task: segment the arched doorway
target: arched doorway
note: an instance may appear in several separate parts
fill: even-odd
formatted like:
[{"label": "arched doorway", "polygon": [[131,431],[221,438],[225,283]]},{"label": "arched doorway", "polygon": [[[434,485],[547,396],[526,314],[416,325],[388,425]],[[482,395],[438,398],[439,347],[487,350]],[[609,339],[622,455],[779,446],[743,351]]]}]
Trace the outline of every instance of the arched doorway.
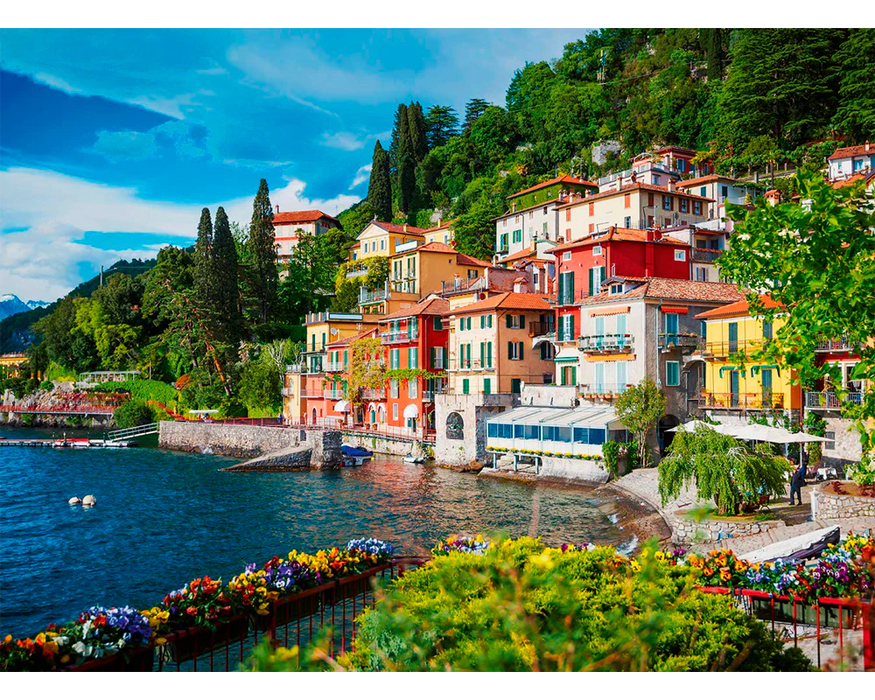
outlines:
[{"label": "arched doorway", "polygon": [[317,421],[317,411],[315,407],[312,410],[312,415],[311,422],[314,426],[315,425]]},{"label": "arched doorway", "polygon": [[657,435],[660,454],[664,456],[667,450],[670,445],[675,434],[674,432],[667,432],[671,429],[679,425],[680,421],[675,415],[664,415],[659,421],[657,428]]}]

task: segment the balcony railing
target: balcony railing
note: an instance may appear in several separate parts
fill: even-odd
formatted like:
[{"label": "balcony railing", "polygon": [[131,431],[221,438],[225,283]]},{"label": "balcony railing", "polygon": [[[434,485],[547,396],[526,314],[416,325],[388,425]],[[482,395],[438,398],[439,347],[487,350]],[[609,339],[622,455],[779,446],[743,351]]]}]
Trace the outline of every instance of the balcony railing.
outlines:
[{"label": "balcony railing", "polygon": [[[834,392],[805,392],[805,404],[806,408],[818,408],[828,410],[839,410],[843,407],[843,402],[839,395]],[[859,405],[862,401],[862,393],[855,392],[851,392],[846,395],[844,403],[850,403]]]},{"label": "balcony railing", "polygon": [[344,398],[344,391],[341,389],[328,389],[323,392],[323,398],[328,399],[339,400]]},{"label": "balcony railing", "polygon": [[705,263],[714,263],[722,255],[723,251],[719,250],[704,248],[693,248],[691,256],[694,262]]},{"label": "balcony railing", "polygon": [[469,278],[462,278],[460,277],[453,280],[452,282],[442,281],[442,293],[467,290],[481,282],[483,278],[479,277]]},{"label": "balcony railing", "polygon": [[296,373],[294,374],[306,373],[307,369],[305,365],[299,363],[297,364],[290,364],[286,365],[285,371],[288,373]]},{"label": "balcony railing", "polygon": [[359,293],[359,304],[373,303],[383,301],[389,297],[389,293],[388,284],[385,284],[384,287],[376,290],[369,290],[364,287],[361,287]]},{"label": "balcony railing", "polygon": [[840,337],[842,338],[820,341],[816,344],[816,352],[829,352],[850,350],[852,345],[849,339],[845,337]]},{"label": "balcony railing", "polygon": [[290,387],[283,387],[281,390],[281,396],[286,397],[293,397],[294,395],[293,389]]},{"label": "balcony railing", "polygon": [[358,265],[348,270],[345,276],[349,279],[363,276],[367,274],[369,269],[366,265]]},{"label": "balcony railing", "polygon": [[681,348],[699,348],[702,343],[702,336],[692,333],[660,333],[658,343],[660,349]]},{"label": "balcony railing", "polygon": [[632,384],[621,384],[604,382],[600,384],[583,384],[578,387],[579,394],[585,398],[605,398],[609,399],[614,396],[621,394],[629,388]]},{"label": "balcony railing", "polygon": [[386,394],[385,389],[381,388],[366,388],[362,390],[362,398],[365,400],[382,400],[386,398]]},{"label": "balcony railing", "polygon": [[728,410],[741,409],[781,409],[785,407],[785,393],[762,392],[760,393],[702,393],[702,399],[703,407],[707,408]]},{"label": "balcony railing", "polygon": [[549,321],[535,321],[529,323],[529,337],[537,337],[547,335],[555,331],[553,320]]},{"label": "balcony railing", "polygon": [[428,390],[422,391],[422,399],[424,403],[434,403],[434,391]]},{"label": "balcony railing", "polygon": [[333,363],[329,362],[325,366],[327,372],[343,372],[347,370],[346,366],[342,363],[337,362]]},{"label": "balcony railing", "polygon": [[457,371],[461,370],[465,371],[478,370],[493,370],[495,365],[494,358],[492,363],[484,364],[481,367],[481,362],[479,358],[473,359],[469,362],[465,363],[461,363],[457,358],[451,358],[448,363],[447,371]]},{"label": "balcony railing", "polygon": [[419,336],[418,329],[412,333],[408,330],[401,330],[399,331],[390,331],[381,333],[380,336],[384,343],[392,343],[407,342],[417,340]]},{"label": "balcony railing", "polygon": [[602,334],[600,335],[591,335],[583,336],[578,339],[578,347],[580,351],[587,353],[600,353],[623,352],[631,351],[633,343],[633,336],[630,334]]},{"label": "balcony railing", "polygon": [[741,352],[749,353],[763,349],[770,341],[762,339],[755,340],[719,341],[707,341],[704,348],[705,354],[711,355],[715,357],[726,357]]}]

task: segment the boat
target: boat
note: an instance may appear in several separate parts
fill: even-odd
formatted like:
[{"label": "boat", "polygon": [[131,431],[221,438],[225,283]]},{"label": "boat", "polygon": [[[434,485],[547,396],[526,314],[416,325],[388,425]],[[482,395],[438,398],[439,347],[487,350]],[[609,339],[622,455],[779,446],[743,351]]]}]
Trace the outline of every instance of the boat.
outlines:
[{"label": "boat", "polygon": [[426,461],[425,457],[421,456],[415,456],[409,453],[402,458],[405,463],[416,464],[422,463]]},{"label": "boat", "polygon": [[56,439],[52,444],[53,447],[58,448],[70,448],[81,449],[88,448],[91,446],[89,438],[63,438],[61,439]]},{"label": "boat", "polygon": [[342,445],[341,450],[344,460],[352,460],[356,466],[360,466],[373,458],[373,452],[365,448],[350,446],[352,445]]},{"label": "boat", "polygon": [[94,439],[90,440],[90,447],[105,448],[128,448],[137,446],[137,442],[133,440],[115,440]]}]

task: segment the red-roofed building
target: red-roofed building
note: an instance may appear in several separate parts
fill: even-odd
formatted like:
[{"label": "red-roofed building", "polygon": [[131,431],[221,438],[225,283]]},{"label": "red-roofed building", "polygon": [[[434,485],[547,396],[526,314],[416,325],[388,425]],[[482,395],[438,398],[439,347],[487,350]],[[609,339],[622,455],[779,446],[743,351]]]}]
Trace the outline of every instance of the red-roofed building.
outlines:
[{"label": "red-roofed building", "polygon": [[337,219],[319,210],[312,210],[281,212],[277,206],[273,219],[278,259],[281,264],[288,262],[301,234],[318,235],[333,228],[340,228],[341,224]]},{"label": "red-roofed building", "polygon": [[828,176],[831,181],[837,181],[844,180],[859,173],[869,171],[875,171],[875,147],[868,140],[864,144],[839,148],[834,151],[828,158]]},{"label": "red-roofed building", "polygon": [[665,187],[687,176],[697,177],[710,175],[714,172],[712,163],[709,159],[697,165],[692,162],[696,155],[696,151],[675,146],[667,146],[641,153],[633,159],[631,169],[606,175],[598,180],[599,192],[617,191],[634,182]]}]

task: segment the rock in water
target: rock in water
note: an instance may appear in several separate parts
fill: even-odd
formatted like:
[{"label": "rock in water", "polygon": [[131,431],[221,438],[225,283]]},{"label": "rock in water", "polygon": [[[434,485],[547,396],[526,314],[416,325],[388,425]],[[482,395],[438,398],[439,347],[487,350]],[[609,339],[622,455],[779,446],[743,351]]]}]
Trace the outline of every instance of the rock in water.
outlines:
[{"label": "rock in water", "polygon": [[82,500],[77,497],[73,497],[68,500],[68,504],[71,505],[78,505],[82,503]]},{"label": "rock in water", "polygon": [[88,507],[96,505],[97,502],[95,497],[92,495],[86,495],[82,501],[82,505]]}]

